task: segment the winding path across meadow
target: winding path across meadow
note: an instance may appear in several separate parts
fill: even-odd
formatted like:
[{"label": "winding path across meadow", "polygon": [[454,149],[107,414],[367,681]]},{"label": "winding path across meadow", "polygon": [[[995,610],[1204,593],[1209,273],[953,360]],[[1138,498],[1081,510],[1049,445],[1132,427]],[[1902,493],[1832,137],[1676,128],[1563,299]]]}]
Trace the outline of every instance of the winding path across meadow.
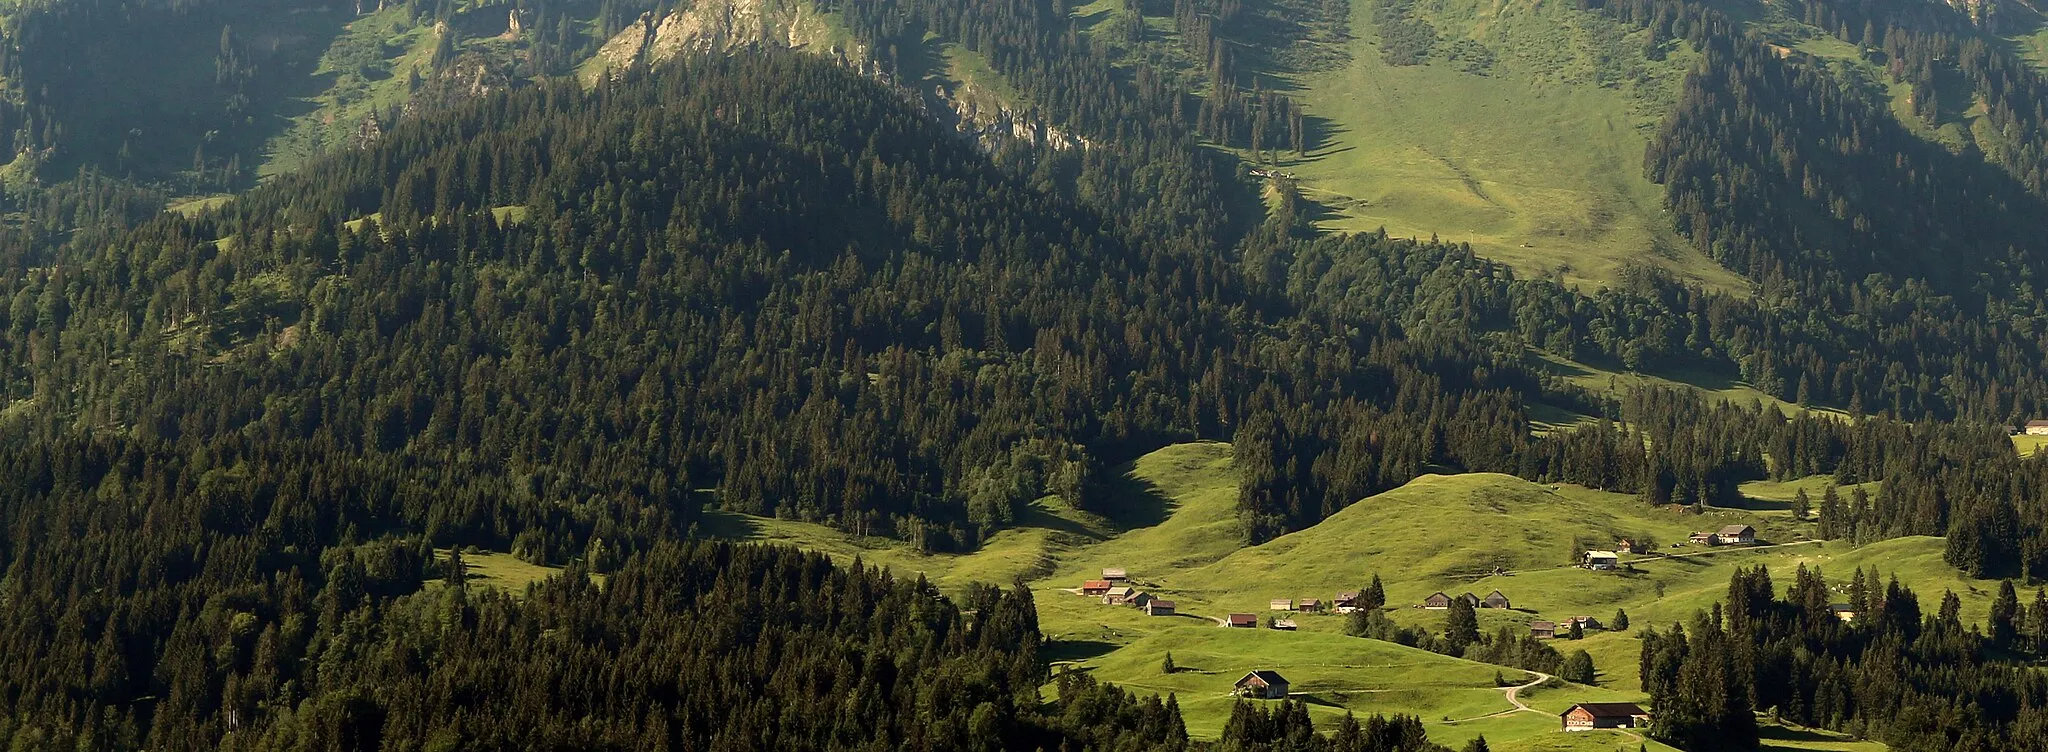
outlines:
[{"label": "winding path across meadow", "polygon": [[1489,719],[1520,712],[1547,713],[1530,707],[1519,699],[1519,694],[1522,690],[1532,688],[1554,678],[1553,676],[1539,672],[1528,671],[1537,678],[1521,685],[1500,688],[1505,698],[1513,707],[1510,709],[1470,718],[1448,721],[1444,723],[1454,724]]}]

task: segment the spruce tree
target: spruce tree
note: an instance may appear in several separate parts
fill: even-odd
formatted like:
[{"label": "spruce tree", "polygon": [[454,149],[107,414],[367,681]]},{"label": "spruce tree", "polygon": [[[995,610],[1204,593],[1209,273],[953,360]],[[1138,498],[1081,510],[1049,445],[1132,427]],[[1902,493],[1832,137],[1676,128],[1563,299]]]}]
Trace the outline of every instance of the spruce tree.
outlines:
[{"label": "spruce tree", "polygon": [[2015,589],[2010,580],[2002,581],[1998,594],[1991,605],[1987,631],[1993,644],[2005,648],[2010,648],[2016,645],[2022,621],[2022,608]]},{"label": "spruce tree", "polygon": [[1480,637],[1477,622],[1476,613],[1469,600],[1462,597],[1452,599],[1447,617],[1445,634],[1446,644],[1446,654],[1457,656],[1463,654],[1465,647],[1479,641]]},{"label": "spruce tree", "polygon": [[1566,658],[1560,670],[1560,676],[1568,681],[1586,685],[1594,685],[1597,675],[1595,666],[1590,654],[1583,650],[1576,650]]}]

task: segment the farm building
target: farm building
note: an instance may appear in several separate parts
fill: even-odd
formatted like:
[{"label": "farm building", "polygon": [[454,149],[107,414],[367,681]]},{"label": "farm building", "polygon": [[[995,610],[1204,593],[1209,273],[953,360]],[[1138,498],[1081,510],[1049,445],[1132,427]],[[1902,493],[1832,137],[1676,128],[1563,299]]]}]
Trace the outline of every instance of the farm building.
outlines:
[{"label": "farm building", "polygon": [[1272,622],[1271,628],[1276,630],[1285,631],[1294,631],[1298,629],[1296,622],[1291,619],[1277,619]]},{"label": "farm building", "polygon": [[1287,680],[1275,671],[1267,670],[1257,670],[1248,673],[1236,683],[1234,693],[1239,696],[1267,699],[1283,699],[1287,697],[1289,684]]},{"label": "farm building", "polygon": [[1255,614],[1233,613],[1228,616],[1226,622],[1227,626],[1234,628],[1257,628],[1258,620]]},{"label": "farm building", "polygon": [[1548,639],[1556,637],[1557,625],[1550,621],[1539,620],[1530,622],[1529,628],[1531,637]]},{"label": "farm building", "polygon": [[1299,601],[1298,610],[1306,613],[1321,613],[1324,609],[1324,603],[1317,599],[1310,598]]},{"label": "farm building", "polygon": [[1269,601],[1269,610],[1276,611],[1292,611],[1295,605],[1291,599],[1273,599]]},{"label": "farm building", "polygon": [[1103,579],[1115,582],[1122,582],[1128,580],[1127,571],[1122,568],[1105,568],[1102,572]]},{"label": "farm building", "polygon": [[1439,591],[1425,598],[1422,604],[1422,608],[1434,610],[1442,610],[1450,608],[1451,598],[1443,592]]},{"label": "farm building", "polygon": [[1593,617],[1587,616],[1574,616],[1564,621],[1559,627],[1564,630],[1568,631],[1571,625],[1578,624],[1582,631],[1592,631],[1605,629],[1599,621]]},{"label": "farm building", "polygon": [[1717,543],[1724,545],[1750,545],[1755,543],[1755,529],[1748,525],[1728,525],[1720,529],[1715,535]]},{"label": "farm building", "polygon": [[1106,594],[1111,586],[1109,582],[1105,580],[1091,580],[1085,581],[1081,589],[1081,594],[1087,596],[1100,596]]},{"label": "farm building", "polygon": [[1649,715],[1634,703],[1579,703],[1560,714],[1564,731],[1582,731],[1604,728],[1633,728],[1647,725]]},{"label": "farm building", "polygon": [[1474,608],[1480,608],[1482,602],[1479,597],[1467,591],[1456,598],[1465,602]]},{"label": "farm building", "polygon": [[1103,596],[1103,604],[1116,605],[1124,603],[1125,600],[1136,593],[1134,589],[1128,586],[1116,586],[1107,590]]},{"label": "farm building", "polygon": [[1617,568],[1619,563],[1619,558],[1617,552],[1607,551],[1589,551],[1584,554],[1583,564],[1586,568],[1596,570],[1611,570]]},{"label": "farm building", "polygon": [[1124,599],[1122,604],[1136,608],[1143,609],[1156,598],[1142,591],[1138,591]]},{"label": "farm building", "polygon": [[1648,553],[1647,546],[1640,546],[1633,539],[1627,538],[1622,538],[1617,542],[1616,550],[1621,553],[1636,553],[1634,554]]},{"label": "farm building", "polygon": [[1148,616],[1170,616],[1175,615],[1175,601],[1152,599],[1142,607]]},{"label": "farm building", "polygon": [[1500,590],[1496,589],[1491,592],[1480,601],[1480,606],[1486,608],[1507,609],[1512,607],[1509,599]]},{"label": "farm building", "polygon": [[1832,603],[1829,607],[1831,613],[1840,621],[1846,623],[1853,623],[1858,616],[1858,612],[1851,604],[1841,603]]},{"label": "farm building", "polygon": [[2031,420],[2026,423],[2024,427],[2024,433],[2027,435],[2048,435],[2048,420]]},{"label": "farm building", "polygon": [[1357,610],[1360,597],[1359,591],[1345,591],[1337,594],[1332,602],[1332,609],[1339,613],[1348,613]]},{"label": "farm building", "polygon": [[1706,532],[1694,532],[1689,537],[1689,541],[1696,544],[1711,545],[1717,545],[1717,539],[1714,534]]}]

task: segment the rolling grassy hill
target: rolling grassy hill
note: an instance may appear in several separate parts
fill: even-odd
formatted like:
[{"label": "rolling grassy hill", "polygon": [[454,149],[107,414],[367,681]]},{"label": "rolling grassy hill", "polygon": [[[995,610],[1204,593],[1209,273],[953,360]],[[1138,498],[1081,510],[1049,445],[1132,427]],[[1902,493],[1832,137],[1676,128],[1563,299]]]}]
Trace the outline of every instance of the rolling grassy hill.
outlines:
[{"label": "rolling grassy hill", "polygon": [[[1310,704],[1312,716],[1319,721],[1335,721],[1347,710],[1358,713],[1404,713],[1430,718],[1471,718],[1513,709],[1492,684],[1496,666],[1451,658],[1386,642],[1331,635],[1217,628],[1207,624],[1180,626],[1154,633],[1088,665],[1096,678],[1135,688],[1175,694],[1188,720],[1191,736],[1214,737],[1220,733],[1232,705],[1231,688],[1251,665],[1280,672]],[[1162,657],[1171,650],[1178,670],[1173,675],[1162,672]],[[1526,673],[1508,670],[1508,679],[1526,681]]]},{"label": "rolling grassy hill", "polygon": [[[1496,750],[1633,750],[1640,741],[1617,733],[1559,734],[1554,714],[1579,701],[1639,701],[1636,631],[1682,621],[1722,598],[1737,566],[1766,565],[1782,587],[1798,566],[1820,567],[1841,584],[1853,568],[1874,566],[1914,587],[1930,603],[1947,588],[1961,596],[1965,620],[1982,622],[1997,584],[1967,580],[1943,562],[1941,538],[1906,538],[1857,547],[1804,540],[1811,526],[1779,510],[1716,510],[1700,517],[1650,509],[1629,496],[1487,474],[1426,476],[1395,490],[1363,500],[1316,526],[1255,547],[1242,547],[1235,520],[1236,481],[1228,443],[1204,442],[1167,446],[1122,468],[1098,515],[1060,507],[1048,498],[1034,505],[1027,528],[1002,532],[981,551],[965,556],[925,555],[898,545],[859,540],[822,526],[717,513],[706,527],[717,535],[787,543],[924,575],[948,590],[976,581],[1007,583],[1020,575],[1033,583],[1048,660],[1139,691],[1175,693],[1196,737],[1217,735],[1229,714],[1228,688],[1247,670],[1272,667],[1295,681],[1319,721],[1346,713],[1420,713],[1434,739],[1457,746],[1482,733]],[[1565,685],[1526,690],[1520,698],[1538,712],[1514,712],[1494,685],[1495,670],[1512,680],[1523,673],[1345,635],[1342,616],[1297,615],[1302,631],[1229,630],[1213,620],[1236,610],[1265,615],[1271,598],[1325,597],[1364,585],[1377,572],[1389,590],[1390,616],[1400,623],[1441,630],[1443,613],[1413,607],[1428,593],[1502,590],[1514,600],[1514,610],[1481,610],[1482,629],[1583,614],[1609,621],[1617,608],[1628,610],[1635,629],[1555,642],[1560,651],[1587,650],[1599,669],[1598,686]],[[1134,609],[1108,606],[1071,590],[1106,567],[1126,567],[1137,586],[1178,603],[1178,617],[1149,617]],[[1632,572],[1593,572],[1564,565],[1574,538],[1605,545],[1620,535],[1653,537],[1670,557],[1634,557]],[[1756,524],[1766,542],[1791,545],[1758,549],[1671,547],[1689,532],[1734,522]],[[1823,733],[1771,726],[1766,749],[1876,750],[1884,747]],[[1827,478],[1745,485],[1745,492],[1765,502],[1782,500],[1799,487],[1818,495]],[[1165,675],[1160,664],[1169,650],[1183,671]],[[1492,576],[1495,565],[1515,573]]]}]

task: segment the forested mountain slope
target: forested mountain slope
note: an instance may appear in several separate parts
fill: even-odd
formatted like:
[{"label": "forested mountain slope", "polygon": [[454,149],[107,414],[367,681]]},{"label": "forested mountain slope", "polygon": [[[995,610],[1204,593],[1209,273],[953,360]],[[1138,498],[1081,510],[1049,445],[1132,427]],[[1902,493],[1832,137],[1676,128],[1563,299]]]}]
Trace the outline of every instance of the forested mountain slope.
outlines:
[{"label": "forested mountain slope", "polygon": [[[1629,494],[1664,509],[1740,503],[1742,482],[1831,476],[1881,493],[1822,502],[1821,537],[1858,542],[1946,534],[1945,561],[1969,575],[2048,576],[2048,460],[2014,457],[2003,424],[2048,410],[2048,298],[2040,288],[2037,74],[1935,6],[1919,14],[1813,4],[1811,21],[1900,79],[1859,85],[1848,68],[1780,49],[1725,9],[1674,0],[1622,0],[1470,22],[1466,36],[1431,37],[1452,4],[1180,3],[1169,9],[1012,0],[708,4],[407,2],[381,8],[219,2],[40,4],[8,18],[21,41],[11,146],[45,165],[0,226],[0,489],[0,687],[0,715],[24,744],[203,749],[232,731],[249,748],[431,738],[475,700],[380,696],[407,668],[367,661],[430,631],[490,627],[492,639],[418,650],[503,685],[517,655],[541,652],[579,671],[609,648],[653,609],[716,609],[741,582],[664,595],[677,556],[743,574],[753,554],[692,547],[706,506],[903,541],[920,552],[973,551],[1051,497],[1077,517],[1129,501],[1110,468],[1175,441],[1229,439],[1238,481],[1227,546],[1268,542],[1429,473],[1499,473]],[[1472,244],[1333,233],[1308,159],[1332,159],[1344,135],[1294,86],[1370,52],[1385,67],[1456,66],[1456,77],[1536,76],[1605,112],[1498,120],[1524,142],[1598,142],[1598,167],[1568,176],[1608,184],[1628,205],[1575,210],[1561,250],[1607,244],[1598,274],[1519,274]],[[1028,630],[991,625],[1015,651],[974,643],[925,587],[912,587],[921,675],[978,702],[929,708],[938,734],[1007,727],[1020,749],[1116,726],[1171,748],[1175,711],[1104,695],[1105,716],[1051,722],[1022,700],[1037,664]],[[41,39],[117,48],[152,27],[179,43],[232,17],[241,31],[206,31],[223,103],[312,106],[276,117],[184,107],[199,94],[139,97],[132,116],[89,94],[127,70],[98,56],[65,68]],[[436,551],[473,546],[575,570],[522,605],[425,592]],[[1599,398],[1546,373],[1570,362],[1734,378],[1788,402],[1839,408],[1834,418],[1652,390]],[[1953,149],[1875,93],[1923,81],[1978,90],[2002,138]],[[561,737],[504,737],[503,746],[616,746],[651,722],[625,691]],[[841,727],[778,726],[796,746],[948,746],[955,737],[840,738]],[[233,199],[160,213],[165,195],[247,184],[260,153],[273,177]],[[836,581],[809,561],[764,564],[796,599]],[[744,722],[708,710],[668,735],[709,744],[721,728],[766,727],[755,707]],[[1392,102],[1415,139],[1447,134],[1418,101]],[[1583,35],[1547,68],[1531,22]],[[331,44],[283,45],[278,20],[327,24]],[[1027,604],[984,591],[967,619],[1020,618]],[[124,116],[160,121],[173,138],[120,144]],[[1983,726],[1996,739],[2040,704],[2034,692]],[[1557,173],[1578,158],[1554,152],[1496,175]],[[1243,54],[1232,18],[1285,41]],[[1394,194],[1425,196],[1418,173],[1375,176]],[[725,627],[783,618],[769,603],[747,603]],[[1532,435],[1536,408],[1579,424]],[[871,697],[866,666],[834,672]],[[1436,188],[1492,190],[1476,172]],[[1440,165],[1478,158],[1455,138]],[[832,612],[857,621],[884,598]],[[996,667],[962,679],[953,660]],[[1275,719],[1240,732],[1294,733]],[[1554,190],[1524,183],[1529,208]]]},{"label": "forested mountain slope", "polygon": [[257,178],[294,169],[319,152],[359,147],[402,116],[568,72],[595,53],[600,43],[656,5],[656,0],[118,0],[103,2],[41,0],[12,4],[0,13],[0,35],[8,41],[0,55],[0,149],[16,161],[5,176],[16,197],[32,183],[66,181],[83,168],[163,186],[175,194],[241,190]]}]

